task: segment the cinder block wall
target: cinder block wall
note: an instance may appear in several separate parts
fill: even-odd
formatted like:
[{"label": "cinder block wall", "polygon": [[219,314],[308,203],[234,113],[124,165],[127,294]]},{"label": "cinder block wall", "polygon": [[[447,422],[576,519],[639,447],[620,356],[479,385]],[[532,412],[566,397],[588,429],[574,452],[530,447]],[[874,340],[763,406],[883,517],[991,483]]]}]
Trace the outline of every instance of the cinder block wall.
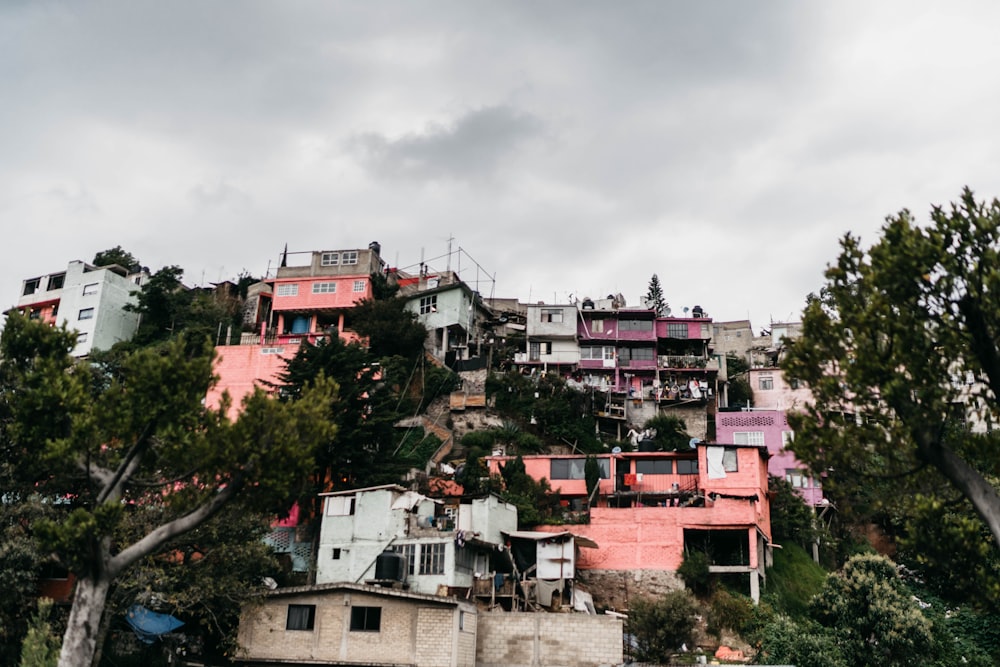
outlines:
[{"label": "cinder block wall", "polygon": [[607,616],[592,616],[580,614],[481,612],[479,616],[476,661],[477,667],[595,667],[599,665],[619,664],[623,662],[623,621]]}]

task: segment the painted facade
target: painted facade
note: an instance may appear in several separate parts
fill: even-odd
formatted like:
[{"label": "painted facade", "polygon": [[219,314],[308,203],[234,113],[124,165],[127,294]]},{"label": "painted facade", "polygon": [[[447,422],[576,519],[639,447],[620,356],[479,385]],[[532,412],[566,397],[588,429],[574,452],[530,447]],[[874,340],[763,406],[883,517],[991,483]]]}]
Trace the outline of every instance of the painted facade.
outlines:
[{"label": "painted facade", "polygon": [[256,314],[258,319],[252,323],[255,330],[242,334],[239,345],[217,345],[214,371],[219,379],[207,396],[207,404],[212,407],[220,406],[223,394],[228,393],[231,400],[230,415],[235,415],[243,398],[259,387],[275,382],[288,359],[294,357],[303,342],[313,343],[335,334],[348,343],[358,341],[359,337],[350,328],[350,311],[359,300],[372,298],[371,275],[383,273],[385,265],[380,256],[380,244],[373,242],[368,248],[313,251],[302,253],[283,253],[281,265],[273,275],[250,293],[253,301],[244,311]]},{"label": "painted facade", "polygon": [[400,296],[406,300],[406,306],[428,330],[427,351],[437,359],[452,367],[459,361],[469,360],[480,355],[493,321],[493,313],[484,303],[479,293],[472,289],[452,271],[436,273],[423,273],[418,276],[407,276],[397,272],[396,279],[400,287]]},{"label": "painted facade", "polygon": [[810,473],[787,447],[794,438],[794,434],[788,422],[786,412],[781,410],[760,410],[756,409],[747,411],[720,412],[717,416],[717,440],[721,443],[737,443],[762,445],[766,447],[770,455],[768,463],[768,473],[776,477],[786,479],[808,504],[815,506],[825,506],[827,503],[824,498],[820,481],[812,477]]},{"label": "painted facade", "polygon": [[[768,557],[771,539],[766,448],[758,446],[699,444],[688,452],[629,452],[597,456],[602,475],[597,492],[589,502],[589,523],[572,526],[574,534],[593,540],[599,547],[581,551],[577,566],[580,571],[593,570],[619,572],[658,570],[675,572],[682,562],[685,550],[713,545],[711,571],[723,573],[745,573],[750,575],[750,594],[756,601]],[[586,457],[577,455],[522,456],[527,474],[536,479],[546,479],[573,510],[587,508],[588,499],[584,472]],[[499,474],[499,467],[510,457],[486,457],[491,473]]]},{"label": "painted facade", "polygon": [[68,264],[66,270],[23,280],[20,295],[15,309],[33,319],[39,319],[53,325],[64,325],[77,331],[77,343],[72,352],[73,356],[84,357],[94,350],[106,350],[118,342],[130,340],[135,333],[139,323],[139,313],[126,311],[126,306],[137,304],[136,293],[150,276],[145,270],[130,271],[117,265],[96,267],[76,259]]},{"label": "painted facade", "polygon": [[325,494],[316,569],[316,582],[321,583],[344,581],[358,582],[392,580],[406,583],[411,591],[430,594],[443,590],[471,588],[475,573],[490,572],[490,557],[503,542],[502,533],[515,531],[517,527],[516,508],[491,496],[465,502],[452,498],[442,501],[430,499],[395,485]]}]

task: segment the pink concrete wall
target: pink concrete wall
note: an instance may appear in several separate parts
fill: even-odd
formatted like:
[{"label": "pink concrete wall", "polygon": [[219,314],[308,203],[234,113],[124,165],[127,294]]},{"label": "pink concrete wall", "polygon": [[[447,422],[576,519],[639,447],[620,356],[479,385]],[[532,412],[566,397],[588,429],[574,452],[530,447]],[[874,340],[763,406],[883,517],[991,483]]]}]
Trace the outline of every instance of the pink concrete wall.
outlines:
[{"label": "pink concrete wall", "polygon": [[[783,371],[778,368],[767,367],[750,369],[749,375],[755,408],[759,409],[788,411],[802,409],[805,404],[812,401],[812,394],[803,384],[795,388],[785,379]],[[761,377],[769,377],[772,382],[772,389],[761,389]]]},{"label": "pink concrete wall", "polygon": [[[764,451],[754,447],[737,448],[737,471],[728,473],[724,478],[708,479],[705,445],[698,449],[699,475],[644,475],[642,484],[656,484],[656,490],[668,489],[675,479],[686,489],[690,489],[689,480],[695,476],[697,487],[705,495],[705,507],[642,507],[618,508],[591,506],[590,523],[570,526],[572,533],[594,539],[599,549],[581,549],[579,567],[583,569],[627,570],[642,569],[676,570],[683,560],[684,529],[747,530],[749,565],[757,567],[756,538],[758,529],[770,539],[770,509],[767,491],[767,473]],[[584,459],[582,456],[538,456],[523,457],[526,473],[536,479],[549,479],[552,459]],[[632,458],[679,458],[674,453],[634,453],[621,457],[611,457],[611,479],[601,481],[601,494],[613,492],[618,464]],[[550,480],[550,484],[565,496],[582,497],[586,493],[584,480]],[[486,462],[492,474],[499,474],[499,467],[508,457],[487,457]],[[553,532],[565,530],[566,526],[543,526],[538,529]]]},{"label": "pink concrete wall", "polygon": [[237,415],[243,398],[252,393],[255,387],[260,386],[259,380],[276,381],[280,372],[284,370],[286,361],[294,356],[298,349],[298,345],[283,345],[280,354],[262,353],[263,349],[275,349],[272,347],[257,345],[216,346],[216,359],[214,370],[219,379],[206,395],[206,405],[215,408],[219,406],[224,392],[228,392],[232,402],[228,414],[232,419]]},{"label": "pink concrete wall", "polygon": [[[797,460],[794,453],[784,448],[784,432],[793,432],[788,422],[786,412],[782,410],[755,410],[744,412],[719,412],[716,417],[717,442],[721,444],[733,443],[734,432],[763,432],[764,443],[771,457],[766,470],[770,474],[784,479],[788,470],[804,470],[805,466]],[[808,504],[816,505],[824,503],[821,485],[815,478],[807,477],[804,486],[795,489]]]},{"label": "pink concrete wall", "polygon": [[[347,276],[285,278],[275,282],[272,310],[276,313],[291,310],[311,310],[333,308],[349,308],[362,299],[372,297],[372,291],[369,276],[364,274]],[[311,286],[315,283],[330,283],[336,283],[336,292],[330,293],[313,294]],[[298,294],[293,296],[278,296],[278,285],[298,283]],[[355,280],[365,280],[365,288],[364,292],[353,292],[353,285]]]}]

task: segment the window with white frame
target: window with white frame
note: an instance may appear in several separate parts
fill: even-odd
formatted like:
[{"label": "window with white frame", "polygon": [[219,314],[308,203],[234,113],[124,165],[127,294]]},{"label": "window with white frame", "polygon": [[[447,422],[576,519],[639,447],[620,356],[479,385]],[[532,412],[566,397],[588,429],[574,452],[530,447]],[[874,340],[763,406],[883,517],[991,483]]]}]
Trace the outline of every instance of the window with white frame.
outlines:
[{"label": "window with white frame", "polygon": [[297,296],[299,287],[298,283],[283,283],[276,286],[276,296],[280,297]]},{"label": "window with white frame", "polygon": [[773,390],[773,378],[770,376],[761,376],[759,379],[759,390]]},{"label": "window with white frame", "polygon": [[353,284],[353,293],[361,293],[365,291],[367,283],[365,280],[355,280]]},{"label": "window with white frame", "polygon": [[419,574],[423,575],[428,574],[435,575],[444,574],[445,543],[433,543],[429,544],[421,544],[420,553],[420,561]]},{"label": "window with white frame", "polygon": [[321,266],[335,266],[339,264],[339,253],[333,252],[326,252],[321,254]]},{"label": "window with white frame", "polygon": [[786,469],[785,479],[790,483],[793,488],[810,488],[810,479],[806,471],[798,469]]},{"label": "window with white frame", "polygon": [[329,516],[347,516],[355,514],[355,496],[349,495],[347,496],[331,496],[327,498],[326,505],[326,514]]},{"label": "window with white frame", "polygon": [[433,312],[437,312],[437,295],[430,295],[432,296],[421,297],[419,304],[419,314],[428,314]]},{"label": "window with white frame", "polygon": [[782,449],[787,448],[794,440],[794,431],[782,431]]},{"label": "window with white frame", "polygon": [[548,323],[559,323],[563,322],[563,313],[562,309],[542,309],[541,314],[541,322]]},{"label": "window with white frame", "polygon": [[405,544],[401,545],[396,545],[392,547],[392,551],[403,555],[406,560],[408,574],[412,576],[415,572],[416,554],[416,545],[412,544]]},{"label": "window with white frame", "polygon": [[615,348],[611,346],[589,346],[580,348],[581,354],[581,359],[588,360],[606,360],[615,358]]},{"label": "window with white frame", "polygon": [[91,283],[83,286],[82,295],[92,295],[98,292],[99,283]]},{"label": "window with white frame", "polygon": [[754,431],[750,432],[733,432],[733,443],[739,445],[751,445],[760,446],[764,445],[764,431]]},{"label": "window with white frame", "polygon": [[312,284],[312,293],[317,294],[336,293],[337,282],[318,282]]},{"label": "window with white frame", "polygon": [[604,319],[592,319],[591,322],[591,332],[598,333],[602,333],[604,330]]},{"label": "window with white frame", "polygon": [[95,309],[92,307],[90,308],[81,309],[78,314],[78,320],[88,320],[93,318]]},{"label": "window with white frame", "polygon": [[77,344],[85,343],[87,341],[88,337],[88,333],[86,332],[79,332],[76,339]]},{"label": "window with white frame", "polygon": [[355,250],[351,251],[342,251],[340,259],[342,265],[352,265],[358,263],[358,251]]}]

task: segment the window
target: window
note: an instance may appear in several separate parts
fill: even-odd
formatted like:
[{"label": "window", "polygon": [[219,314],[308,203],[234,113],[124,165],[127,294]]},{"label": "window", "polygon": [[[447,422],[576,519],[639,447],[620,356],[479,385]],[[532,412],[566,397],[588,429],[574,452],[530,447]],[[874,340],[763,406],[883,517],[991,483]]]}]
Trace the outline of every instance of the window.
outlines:
[{"label": "window", "polygon": [[327,499],[327,516],[347,516],[355,514],[355,496],[332,496]]},{"label": "window", "polygon": [[465,612],[460,610],[459,615],[459,630],[461,631],[465,630]]},{"label": "window", "polygon": [[286,630],[305,631],[310,631],[314,629],[315,617],[315,605],[303,605],[289,604],[286,622]]},{"label": "window", "polygon": [[436,302],[437,304],[437,295],[421,297],[419,304],[419,312],[421,315],[430,313],[437,312]]},{"label": "window", "polygon": [[673,474],[673,461],[668,459],[666,460],[636,460],[635,465],[635,472],[646,474]]},{"label": "window", "polygon": [[591,332],[598,333],[602,333],[604,330],[604,319],[595,319],[591,321]]},{"label": "window", "polygon": [[333,560],[337,560],[341,559],[342,552],[342,548],[334,548],[333,547],[331,556]]},{"label": "window", "polygon": [[351,608],[351,622],[350,631],[356,631],[377,632],[380,630],[381,608],[379,607],[355,606]]},{"label": "window", "polygon": [[529,361],[539,361],[542,355],[552,355],[552,342],[529,342]]},{"label": "window", "polygon": [[796,469],[787,469],[785,477],[787,481],[791,484],[793,488],[810,488],[809,477],[805,471]]},{"label": "window", "polygon": [[613,360],[615,357],[614,347],[608,346],[589,346],[589,347],[580,347],[581,355],[581,359],[588,360],[600,360],[609,359]]},{"label": "window", "polygon": [[48,282],[48,289],[49,291],[61,289],[63,288],[65,280],[65,273],[51,275]]},{"label": "window", "polygon": [[331,252],[321,253],[321,266],[335,266],[339,264],[339,253]]},{"label": "window", "polygon": [[667,337],[671,338],[688,339],[688,327],[687,323],[681,322],[667,322]]},{"label": "window", "polygon": [[431,544],[422,544],[420,551],[420,565],[419,574],[444,574],[444,569],[445,543],[433,543]]},{"label": "window", "polygon": [[738,472],[738,451],[734,448],[724,448],[722,463],[723,463],[724,472]]},{"label": "window", "polygon": [[563,323],[563,311],[560,309],[542,309],[541,314],[541,322],[554,323]]},{"label": "window", "polygon": [[759,390],[773,390],[773,378],[769,376],[763,376],[759,378]]},{"label": "window", "polygon": [[784,449],[788,447],[794,440],[794,431],[782,431],[782,448]]},{"label": "window", "polygon": [[336,282],[320,282],[312,284],[312,293],[314,294],[335,293],[337,285]]},{"label": "window", "polygon": [[345,251],[341,253],[341,265],[352,265],[358,263],[358,253],[355,249],[355,251]]},{"label": "window", "polygon": [[622,319],[619,323],[619,331],[653,331],[653,321],[646,319]]},{"label": "window", "polygon": [[34,294],[39,288],[40,284],[40,277],[35,279],[27,280],[24,284],[23,294],[25,296]]},{"label": "window", "polygon": [[756,431],[752,432],[733,432],[733,443],[739,445],[753,445],[760,446],[764,445],[764,431]]},{"label": "window", "polygon": [[355,280],[353,284],[353,293],[361,293],[365,291],[367,284],[365,280]]},{"label": "window", "polygon": [[77,338],[76,340],[77,344],[85,343],[87,341],[88,337],[88,333],[87,332],[77,333]]},{"label": "window", "polygon": [[[575,458],[573,459],[552,459],[550,462],[550,479],[567,479],[580,480],[585,479],[585,458]],[[600,471],[600,479],[610,479],[610,460],[607,458],[597,458]]]},{"label": "window", "polygon": [[686,460],[677,460],[677,474],[698,474],[698,463],[697,459],[690,459]]},{"label": "window", "polygon": [[94,318],[94,308],[92,307],[90,308],[80,309],[78,316],[78,320],[86,320]]},{"label": "window", "polygon": [[407,564],[407,573],[412,576],[415,571],[415,554],[416,550],[414,544],[405,544],[403,545],[395,545],[392,549],[393,552],[401,554],[406,558]]},{"label": "window", "polygon": [[89,295],[96,294],[98,291],[99,283],[92,283],[84,285],[82,293],[84,296]]},{"label": "window", "polygon": [[633,348],[623,347],[618,349],[619,360],[622,365],[627,365],[630,360],[643,361],[651,361],[655,359],[655,350],[651,347],[640,348],[638,347]]},{"label": "window", "polygon": [[277,285],[276,295],[280,297],[293,296],[298,296],[298,283],[285,283]]},{"label": "window", "polygon": [[789,379],[788,382],[789,387],[793,390],[797,390],[800,386],[800,381],[797,379]]}]

